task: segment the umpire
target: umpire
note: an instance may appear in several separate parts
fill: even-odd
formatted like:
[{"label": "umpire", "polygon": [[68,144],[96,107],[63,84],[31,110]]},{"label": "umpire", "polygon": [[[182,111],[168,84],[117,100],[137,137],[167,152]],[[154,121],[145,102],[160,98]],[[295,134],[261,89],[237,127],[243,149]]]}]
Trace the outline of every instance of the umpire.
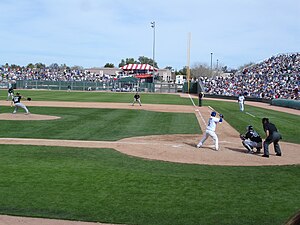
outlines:
[{"label": "umpire", "polygon": [[262,157],[269,157],[269,146],[272,142],[274,145],[274,149],[276,153],[276,156],[281,156],[281,150],[278,142],[279,142],[280,139],[282,139],[281,135],[278,131],[276,127],[273,123],[270,123],[268,118],[263,118],[262,120],[263,128],[266,134],[266,138],[264,142],[263,141],[264,153]]},{"label": "umpire", "polygon": [[198,106],[201,107],[202,105],[202,98],[204,97],[204,93],[201,91],[200,93],[199,91],[198,98]]}]

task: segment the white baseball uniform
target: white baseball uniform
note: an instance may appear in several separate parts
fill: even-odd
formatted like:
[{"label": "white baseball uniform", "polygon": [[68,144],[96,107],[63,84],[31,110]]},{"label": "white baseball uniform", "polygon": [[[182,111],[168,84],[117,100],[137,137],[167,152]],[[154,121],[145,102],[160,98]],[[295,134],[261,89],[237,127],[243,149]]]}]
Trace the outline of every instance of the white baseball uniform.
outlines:
[{"label": "white baseball uniform", "polygon": [[242,95],[241,94],[238,98],[239,108],[240,106],[240,111],[244,111],[244,105],[245,97]]},{"label": "white baseball uniform", "polygon": [[218,139],[218,138],[215,132],[217,123],[221,123],[222,122],[222,118],[218,118],[211,116],[208,121],[208,124],[205,132],[202,138],[198,144],[197,147],[200,148],[209,136],[211,136],[214,142],[215,148],[215,150],[219,150]]}]

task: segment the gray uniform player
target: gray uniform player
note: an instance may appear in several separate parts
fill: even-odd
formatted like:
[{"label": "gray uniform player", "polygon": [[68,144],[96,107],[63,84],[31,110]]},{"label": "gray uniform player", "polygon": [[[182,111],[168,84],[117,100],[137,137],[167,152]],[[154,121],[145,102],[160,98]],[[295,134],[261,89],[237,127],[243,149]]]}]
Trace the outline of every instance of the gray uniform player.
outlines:
[{"label": "gray uniform player", "polygon": [[140,94],[139,96],[138,92],[134,95],[134,99],[132,105],[133,107],[136,101],[137,102],[138,102],[141,107],[142,103],[141,105]]},{"label": "gray uniform player", "polygon": [[7,100],[6,100],[7,102],[10,98],[13,99],[14,95],[14,90],[11,86],[8,90]]},{"label": "gray uniform player", "polygon": [[247,153],[254,153],[253,149],[256,148],[257,150],[256,152],[257,154],[260,153],[262,146],[262,139],[258,133],[253,129],[253,126],[249,125],[248,125],[246,129],[248,131],[244,134],[240,134],[240,138],[242,139],[242,143],[245,148],[247,149]]},{"label": "gray uniform player", "polygon": [[18,109],[18,108],[22,108],[27,112],[24,114],[30,114],[30,113],[26,106],[22,103],[21,102],[22,95],[21,97],[20,93],[15,93],[17,94],[13,97],[12,102],[12,104],[13,102],[15,106],[15,110],[14,108],[13,114],[17,113]]}]

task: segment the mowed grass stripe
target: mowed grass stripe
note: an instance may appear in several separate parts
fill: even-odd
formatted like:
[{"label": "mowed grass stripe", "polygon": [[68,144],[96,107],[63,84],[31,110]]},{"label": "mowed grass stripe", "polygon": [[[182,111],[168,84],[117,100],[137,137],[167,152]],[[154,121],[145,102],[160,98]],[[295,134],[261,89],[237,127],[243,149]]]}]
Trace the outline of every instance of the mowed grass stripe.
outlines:
[{"label": "mowed grass stripe", "polygon": [[[299,128],[300,120],[300,116],[295,115],[257,107],[245,105],[245,111],[241,113],[239,109],[238,103],[232,102],[226,102],[211,100],[204,101],[204,105],[208,106],[212,106],[215,110],[224,115],[224,119],[233,127],[240,133],[245,133],[247,125],[252,125],[257,132],[265,139],[265,134],[262,125],[262,118],[266,117],[270,119],[270,122],[274,123],[279,130],[283,137],[282,141],[300,144],[300,132]],[[257,117],[253,117],[248,115],[244,112],[249,112],[250,113]]]},{"label": "mowed grass stripe", "polygon": [[109,149],[89,149],[77,148],[0,145],[0,171],[2,171],[0,178],[0,214],[20,215],[113,223],[148,225],[170,224],[175,225],[222,224],[235,225],[243,224],[250,225],[259,224],[272,225],[281,224],[299,208],[300,200],[296,196],[300,195],[299,166],[265,167],[236,167],[189,165],[145,160],[127,156]]},{"label": "mowed grass stripe", "polygon": [[[133,103],[133,97],[135,93],[126,93],[104,92],[75,92],[59,91],[37,90],[15,90],[15,92],[19,92],[23,95],[27,97],[31,97],[33,101],[63,101],[86,102],[108,102],[129,103]],[[144,93],[140,93],[142,104],[165,104],[186,105],[190,105],[192,104],[189,98],[182,98],[176,94],[164,94]],[[1,91],[0,96],[1,99],[7,99],[7,92]]]},{"label": "mowed grass stripe", "polygon": [[[0,132],[0,137],[27,138],[38,138],[61,139],[84,140],[112,141],[130,137],[151,135],[174,134],[194,134],[201,133],[200,127],[197,121],[195,114],[191,113],[178,113],[156,112],[140,110],[108,109],[91,109],[69,108],[37,107],[30,107],[32,113],[58,116],[62,119],[43,121],[1,121]],[[1,111],[8,112],[12,109],[8,107],[1,107]]]}]

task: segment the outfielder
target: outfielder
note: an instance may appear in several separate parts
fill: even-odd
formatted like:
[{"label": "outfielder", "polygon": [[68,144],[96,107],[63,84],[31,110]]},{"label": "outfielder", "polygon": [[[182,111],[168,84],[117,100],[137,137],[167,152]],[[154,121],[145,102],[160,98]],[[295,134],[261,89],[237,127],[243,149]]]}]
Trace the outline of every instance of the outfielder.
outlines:
[{"label": "outfielder", "polygon": [[240,138],[242,139],[242,143],[245,148],[247,149],[247,153],[254,153],[253,148],[255,148],[258,150],[255,152],[256,154],[260,153],[262,146],[262,139],[258,133],[253,129],[253,126],[249,125],[246,128],[247,132],[244,134],[240,134]]},{"label": "outfielder", "polygon": [[138,92],[134,95],[134,99],[132,105],[133,106],[134,106],[135,102],[138,102],[141,107],[141,103],[140,96],[138,93]]},{"label": "outfielder", "polygon": [[[22,95],[21,97],[20,93],[15,93],[17,94],[13,97],[12,102],[13,104],[14,102],[15,108],[13,112],[14,115],[18,110],[18,108],[22,108],[27,112],[24,114],[30,114],[30,113],[26,106],[22,103],[21,102]],[[26,99],[30,101],[31,99],[32,98],[28,98]]]},{"label": "outfielder", "polygon": [[217,123],[221,123],[223,120],[223,115],[221,114],[219,114],[220,118],[216,118],[216,113],[214,110],[211,114],[211,117],[209,118],[207,127],[205,132],[202,138],[199,143],[198,142],[197,148],[200,148],[209,136],[212,137],[212,138],[214,142],[216,152],[217,151],[219,150],[218,139],[218,138],[215,132],[216,127]]},{"label": "outfielder", "polygon": [[240,111],[244,111],[244,104],[245,98],[243,94],[239,94],[238,100]]}]

